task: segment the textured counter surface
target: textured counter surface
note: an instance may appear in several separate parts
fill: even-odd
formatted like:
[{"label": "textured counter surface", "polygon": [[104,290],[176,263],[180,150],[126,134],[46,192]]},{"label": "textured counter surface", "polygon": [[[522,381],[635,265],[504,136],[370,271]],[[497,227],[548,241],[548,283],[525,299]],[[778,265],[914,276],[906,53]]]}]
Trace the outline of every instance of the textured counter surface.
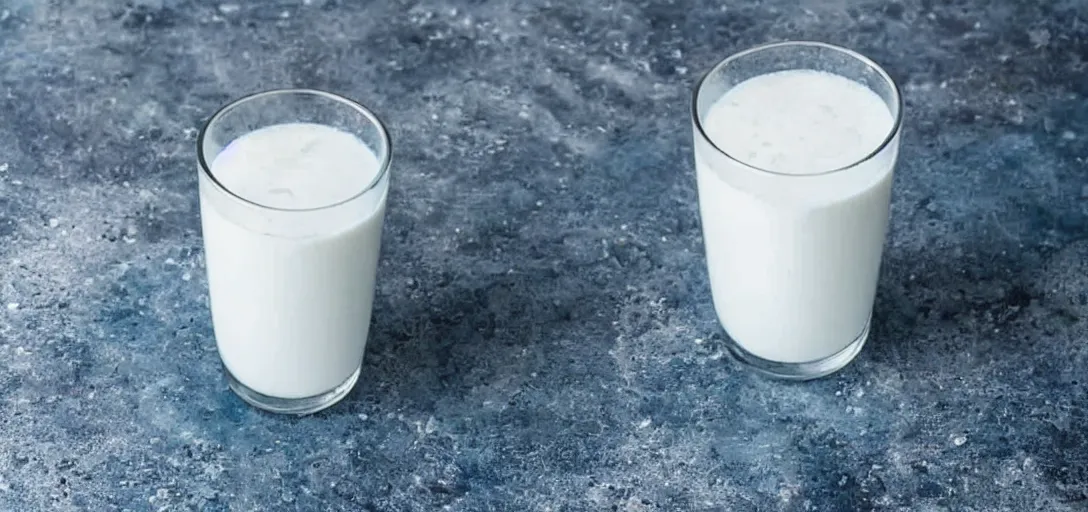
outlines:
[{"label": "textured counter surface", "polygon": [[[1076,0],[644,2],[576,0],[368,2],[309,0],[259,2],[0,0],[0,510],[295,510],[431,511],[1088,510],[1088,103],[1088,6]],[[719,58],[756,43],[805,37],[851,46],[883,64],[902,86],[908,110],[889,239],[870,343],[853,365],[835,376],[803,385],[756,378],[728,359],[711,305],[698,223],[687,106],[693,81]],[[302,420],[263,414],[242,404],[224,385],[211,333],[198,218],[194,138],[200,125],[218,106],[247,92],[282,86],[324,87],[373,107],[390,125],[396,149],[374,324],[361,384],[342,405]]]}]

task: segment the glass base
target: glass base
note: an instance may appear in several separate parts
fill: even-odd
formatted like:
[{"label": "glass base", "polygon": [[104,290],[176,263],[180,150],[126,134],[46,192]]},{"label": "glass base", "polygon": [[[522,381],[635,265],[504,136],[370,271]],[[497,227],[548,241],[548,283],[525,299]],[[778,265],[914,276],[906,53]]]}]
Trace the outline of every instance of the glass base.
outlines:
[{"label": "glass base", "polygon": [[855,358],[865,344],[869,335],[871,319],[865,325],[861,333],[849,344],[837,353],[819,360],[796,363],[789,363],[767,360],[754,355],[743,348],[731,338],[727,338],[727,345],[730,352],[736,360],[762,374],[779,379],[800,381],[816,379],[836,372],[843,368]]},{"label": "glass base", "polygon": [[255,391],[240,382],[224,366],[224,372],[227,378],[230,389],[247,403],[255,407],[269,412],[282,414],[305,415],[314,413],[325,409],[334,405],[346,397],[358,381],[361,371],[361,367],[350,375],[345,381],[328,392],[309,397],[297,398],[281,398],[265,395]]}]

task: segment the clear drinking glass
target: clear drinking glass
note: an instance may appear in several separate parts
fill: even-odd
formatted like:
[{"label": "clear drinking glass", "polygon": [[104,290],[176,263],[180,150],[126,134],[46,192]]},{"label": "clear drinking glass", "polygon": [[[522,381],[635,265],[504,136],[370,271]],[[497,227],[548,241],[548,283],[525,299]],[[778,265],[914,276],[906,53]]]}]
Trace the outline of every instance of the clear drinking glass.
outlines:
[{"label": "clear drinking glass", "polygon": [[296,89],[261,92],[236,100],[215,113],[198,136],[199,193],[212,322],[218,348],[231,389],[247,402],[267,411],[305,415],[329,407],[347,395],[359,378],[370,322],[389,176],[391,144],[385,127],[372,112],[360,104],[328,92]]},{"label": "clear drinking glass", "polygon": [[[694,148],[701,218],[712,297],[718,317],[728,335],[731,352],[738,360],[763,373],[786,379],[808,379],[830,374],[844,367],[857,355],[867,339],[888,220],[892,176],[898,152],[903,106],[898,88],[888,74],[871,60],[851,50],[816,42],[787,42],[760,46],[730,56],[713,67],[695,87],[692,104]],[[771,79],[800,69],[834,74],[827,90],[820,89],[829,103],[842,100],[848,92],[858,92],[887,109],[887,122],[820,127],[816,122],[845,123],[846,115],[820,121],[820,105],[804,105],[802,99],[817,94],[803,83],[765,103],[749,103],[745,110],[714,106],[716,102],[732,90],[739,99],[743,82],[760,76],[769,92]],[[775,145],[753,133],[763,129],[763,135],[787,133],[796,137],[796,145]],[[804,147],[826,159],[795,160],[787,170],[765,162],[791,161]],[[864,150],[844,144],[846,133],[871,142]],[[745,91],[747,99],[759,95],[753,85]],[[848,159],[828,168],[821,166],[839,157]]]}]

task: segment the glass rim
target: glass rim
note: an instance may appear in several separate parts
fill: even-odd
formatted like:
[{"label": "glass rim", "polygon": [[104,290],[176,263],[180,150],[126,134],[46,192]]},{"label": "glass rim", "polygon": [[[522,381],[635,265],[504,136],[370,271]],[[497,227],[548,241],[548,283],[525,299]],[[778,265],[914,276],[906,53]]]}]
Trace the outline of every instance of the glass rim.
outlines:
[{"label": "glass rim", "polygon": [[[816,41],[797,40],[771,43],[754,46],[728,56],[711,67],[696,83],[692,94],[691,109],[691,116],[697,132],[717,153],[748,169],[767,174],[797,178],[828,175],[848,170],[873,159],[885,150],[900,132],[902,123],[904,106],[902,94],[898,85],[884,69],[871,59],[856,51],[833,44]],[[860,62],[877,73],[891,88],[896,109],[893,122],[887,134],[877,147],[851,163],[835,168],[814,173],[796,174],[770,170],[753,165],[731,155],[716,144],[706,132],[698,108],[698,101],[704,85],[709,78],[723,68],[740,59],[757,53],[783,47],[812,47],[825,49],[840,53]]]},{"label": "glass rim", "polygon": [[[250,93],[229,102],[218,109],[203,125],[196,139],[198,161],[202,174],[207,177],[216,188],[228,196],[249,206],[263,210],[283,212],[311,212],[331,209],[355,201],[374,189],[389,171],[392,154],[392,145],[391,138],[386,127],[374,112],[359,102],[338,94],[321,90],[304,88],[279,88]],[[214,174],[204,152],[204,142],[211,126],[232,110],[246,103],[264,98],[282,95],[305,95],[314,96],[333,101],[350,108],[361,114],[378,129],[382,145],[378,172],[369,184],[360,191],[345,199],[330,204],[307,208],[288,208],[268,206],[242,196],[225,186]]]}]

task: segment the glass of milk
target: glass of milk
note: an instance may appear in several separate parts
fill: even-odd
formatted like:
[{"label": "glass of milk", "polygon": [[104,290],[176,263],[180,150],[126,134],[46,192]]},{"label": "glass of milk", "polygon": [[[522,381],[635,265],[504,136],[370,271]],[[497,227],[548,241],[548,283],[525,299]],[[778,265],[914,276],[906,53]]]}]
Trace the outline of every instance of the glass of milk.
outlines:
[{"label": "glass of milk", "polygon": [[263,410],[304,415],[329,407],[346,396],[359,378],[370,323],[385,205],[389,185],[390,139],[384,126],[371,111],[354,101],[326,92],[311,90],[276,90],[247,96],[220,109],[208,122],[198,137],[199,195],[212,320],[216,341],[230,386],[245,401]]},{"label": "glass of milk", "polygon": [[887,226],[893,170],[897,158],[902,117],[902,100],[895,82],[873,61],[851,50],[817,42],[788,42],[761,46],[730,56],[713,67],[695,88],[692,106],[695,166],[707,265],[715,311],[729,338],[730,350],[738,360],[764,373],[786,379],[810,379],[833,373],[851,362],[867,340]]}]

